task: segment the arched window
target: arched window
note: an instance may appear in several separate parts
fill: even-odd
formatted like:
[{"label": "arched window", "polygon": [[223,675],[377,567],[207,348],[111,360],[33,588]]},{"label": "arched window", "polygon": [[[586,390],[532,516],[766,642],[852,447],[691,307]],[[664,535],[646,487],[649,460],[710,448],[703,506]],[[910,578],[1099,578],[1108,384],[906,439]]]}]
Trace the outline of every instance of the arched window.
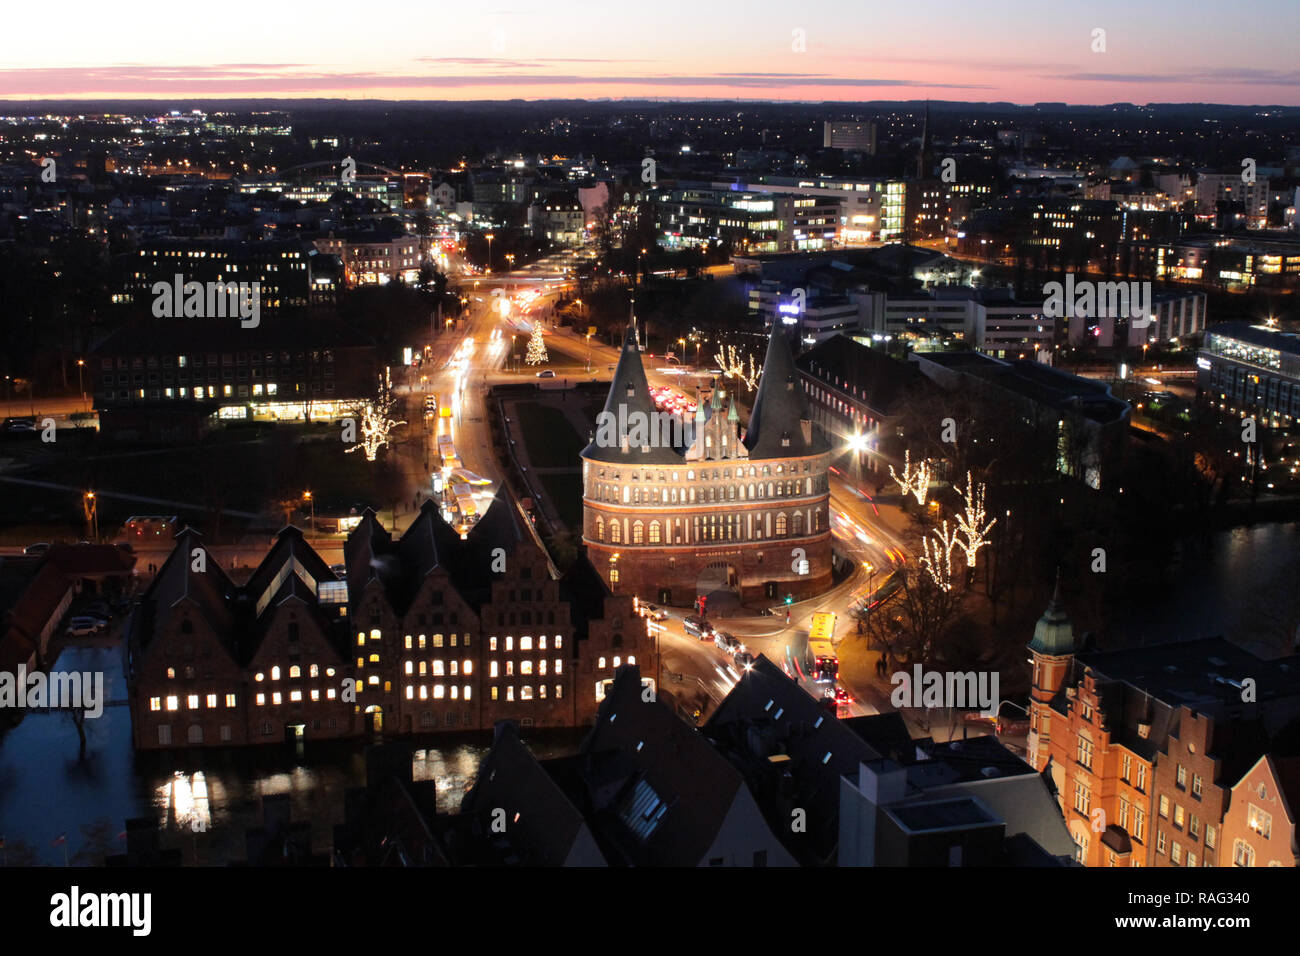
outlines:
[{"label": "arched window", "polygon": [[621,542],[621,524],[617,519],[611,521],[610,530],[611,534],[610,535],[611,543],[617,544]]},{"label": "arched window", "polygon": [[611,568],[609,573],[610,585],[617,585],[619,581],[619,572],[617,568]]},{"label": "arched window", "polygon": [[301,670],[300,666],[295,664],[290,666],[289,671],[289,677],[292,679],[301,677]]},{"label": "arched window", "polygon": [[644,524],[639,520],[633,522],[632,529],[632,544],[643,544],[644,534]]},{"label": "arched window", "polygon": [[783,512],[777,514],[775,534],[778,536],[784,536],[787,532],[787,519],[786,514]]},{"label": "arched window", "polygon": [[597,541],[604,541],[604,523],[603,518],[598,516],[596,520],[595,536]]},{"label": "arched window", "polygon": [[661,527],[659,521],[651,521],[649,528],[649,543],[656,544],[661,542]]},{"label": "arched window", "polygon": [[811,495],[813,492],[813,479],[810,477],[805,479],[805,494]]},{"label": "arched window", "polygon": [[803,515],[802,512],[796,512],[793,517],[793,533],[796,537],[802,534]]}]

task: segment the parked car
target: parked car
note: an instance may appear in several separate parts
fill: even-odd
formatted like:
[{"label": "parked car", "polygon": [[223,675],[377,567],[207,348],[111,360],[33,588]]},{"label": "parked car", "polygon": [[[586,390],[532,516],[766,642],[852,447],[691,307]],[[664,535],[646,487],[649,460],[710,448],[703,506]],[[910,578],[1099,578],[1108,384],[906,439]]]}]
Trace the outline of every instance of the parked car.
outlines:
[{"label": "parked car", "polygon": [[711,625],[702,618],[696,615],[690,615],[684,621],[684,628],[687,633],[696,636],[701,640],[707,641],[712,639],[713,629]]},{"label": "parked car", "polygon": [[84,636],[96,634],[102,630],[103,626],[98,619],[84,616],[80,616],[71,618],[66,629],[67,634],[73,636]]},{"label": "parked car", "polygon": [[536,377],[541,378],[552,378],[556,377],[554,370],[548,369],[536,373]]},{"label": "parked car", "polygon": [[36,429],[35,419],[10,417],[12,418],[6,418],[0,429],[6,432],[34,432]]},{"label": "parked car", "polygon": [[41,542],[32,544],[24,548],[24,555],[31,556],[42,556],[49,551],[51,544],[47,542]]},{"label": "parked car", "polygon": [[339,580],[346,580],[347,574],[347,568],[345,564],[340,563],[331,565],[330,569]]}]

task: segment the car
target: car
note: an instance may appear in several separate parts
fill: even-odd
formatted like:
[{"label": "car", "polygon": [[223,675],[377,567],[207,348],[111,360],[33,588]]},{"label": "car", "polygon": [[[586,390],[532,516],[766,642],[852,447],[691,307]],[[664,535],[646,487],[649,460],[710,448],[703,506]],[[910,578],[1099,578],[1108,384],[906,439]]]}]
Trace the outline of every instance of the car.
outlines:
[{"label": "car", "polygon": [[85,616],[77,616],[70,619],[65,632],[73,636],[84,636],[98,633],[106,627],[99,619]]},{"label": "car", "polygon": [[536,373],[536,377],[541,378],[554,378],[555,374],[554,370],[546,369]]},{"label": "car", "polygon": [[834,698],[837,704],[845,706],[852,704],[854,699],[843,686],[837,684],[834,694]]},{"label": "car", "polygon": [[345,564],[340,563],[331,565],[330,569],[339,580],[346,580],[347,574],[347,568]]},{"label": "car", "polygon": [[738,651],[733,658],[733,662],[736,668],[740,670],[751,670],[754,663],[754,659],[753,655],[746,651]]},{"label": "car", "polygon": [[41,556],[47,553],[51,546],[49,542],[38,542],[25,547],[23,553],[27,556]]},{"label": "car", "polygon": [[683,625],[686,633],[697,636],[700,640],[705,641],[712,640],[713,628],[709,623],[702,618],[696,615],[691,615],[684,619]]},{"label": "car", "polygon": [[669,615],[666,610],[659,608],[653,608],[650,612],[650,619],[657,622],[667,621]]},{"label": "car", "polygon": [[2,427],[5,432],[32,432],[36,430],[36,424],[34,419],[26,418],[11,418],[5,420]]}]

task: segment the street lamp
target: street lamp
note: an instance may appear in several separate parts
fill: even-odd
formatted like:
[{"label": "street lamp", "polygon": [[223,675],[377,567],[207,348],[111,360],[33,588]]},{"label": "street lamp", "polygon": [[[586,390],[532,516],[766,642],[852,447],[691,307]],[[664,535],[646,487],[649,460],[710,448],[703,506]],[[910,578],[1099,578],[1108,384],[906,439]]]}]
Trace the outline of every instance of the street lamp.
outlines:
[{"label": "street lamp", "polygon": [[585,335],[587,347],[587,353],[586,368],[588,372],[591,370],[591,365],[590,361],[591,357],[590,345],[591,333],[589,330]]},{"label": "street lamp", "polygon": [[311,490],[304,491],[304,499],[310,503],[310,511],[311,515],[310,522],[310,530],[314,535],[314,500]]},{"label": "street lamp", "polygon": [[92,491],[85,491],[83,495],[83,510],[87,524],[87,533],[91,540],[97,543],[99,539],[98,530],[96,494]]},{"label": "street lamp", "polygon": [[855,431],[848,439],[848,447],[854,454],[855,476],[856,481],[860,483],[862,479],[861,472],[861,453],[868,445],[867,436],[859,431]]},{"label": "street lamp", "polygon": [[485,236],[488,244],[488,265],[487,270],[490,274],[491,270],[492,261],[491,248],[492,241],[494,238],[494,234],[490,233]]},{"label": "street lamp", "polygon": [[79,389],[83,403],[86,399],[83,381],[83,371],[85,364],[84,359],[78,359],[77,362],[78,369]]}]

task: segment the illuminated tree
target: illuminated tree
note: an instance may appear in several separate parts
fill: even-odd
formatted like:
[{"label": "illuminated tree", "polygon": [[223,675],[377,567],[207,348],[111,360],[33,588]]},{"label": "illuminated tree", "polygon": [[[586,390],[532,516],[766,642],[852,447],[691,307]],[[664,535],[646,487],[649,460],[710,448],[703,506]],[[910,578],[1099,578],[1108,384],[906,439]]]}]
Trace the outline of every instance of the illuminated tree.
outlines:
[{"label": "illuminated tree", "polygon": [[528,344],[528,348],[525,360],[528,365],[537,365],[548,361],[548,355],[540,324],[534,324]]},{"label": "illuminated tree", "polygon": [[367,403],[362,410],[361,441],[346,450],[346,454],[359,450],[364,450],[367,461],[375,461],[380,448],[389,443],[389,437],[393,427],[406,424],[405,420],[394,420],[388,417],[396,401],[391,392],[391,379],[386,372],[380,379],[378,393],[375,400]]},{"label": "illuminated tree", "polygon": [[928,537],[922,539],[923,554],[918,557],[918,562],[941,591],[950,592],[953,586],[952,563],[952,553],[954,546],[958,546],[955,529],[950,531],[946,519],[940,528],[933,531],[936,541]]},{"label": "illuminated tree", "polygon": [[984,484],[974,485],[968,471],[965,489],[953,488],[964,499],[964,511],[954,516],[957,526],[963,538],[956,543],[963,550],[968,568],[975,569],[978,550],[989,544],[988,533],[996,524],[997,518],[992,519],[985,525],[986,512],[985,507],[985,488]]},{"label": "illuminated tree", "polygon": [[726,346],[724,351],[721,347],[715,355],[715,359],[724,377],[740,379],[750,390],[755,388],[762,370],[757,367],[752,355],[748,356],[748,367],[745,361],[738,353],[734,346]]},{"label": "illuminated tree", "polygon": [[920,505],[924,505],[927,496],[932,473],[930,464],[928,460],[924,460],[913,470],[910,461],[910,450],[905,453],[904,469],[901,476],[896,473],[893,465],[889,467],[891,477],[899,486],[902,494],[914,496]]}]

